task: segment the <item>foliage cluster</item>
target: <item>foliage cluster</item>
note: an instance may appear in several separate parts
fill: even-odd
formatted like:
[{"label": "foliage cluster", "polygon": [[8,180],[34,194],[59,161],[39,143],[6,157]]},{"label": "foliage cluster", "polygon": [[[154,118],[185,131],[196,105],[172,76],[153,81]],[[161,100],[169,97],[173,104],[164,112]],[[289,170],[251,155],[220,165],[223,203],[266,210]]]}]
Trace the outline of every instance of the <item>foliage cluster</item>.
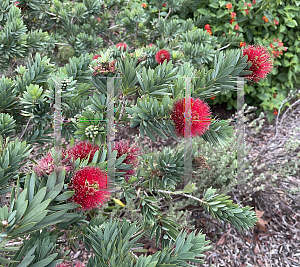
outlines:
[{"label": "foliage cluster", "polygon": [[[300,1],[294,0],[283,1],[281,0],[272,1],[268,0],[264,1],[260,0],[254,1],[247,0],[239,1],[235,0],[221,1],[208,0],[199,2],[192,16],[188,15],[183,18],[186,19],[194,17],[204,20],[203,29],[205,24],[210,24],[211,29],[213,36],[216,36],[223,46],[230,44],[230,47],[236,47],[251,44],[260,44],[266,46],[274,56],[275,62],[273,72],[265,79],[256,84],[247,84],[245,87],[245,100],[247,104],[258,107],[256,114],[259,115],[261,111],[268,111],[268,120],[272,121],[281,103],[287,96],[290,91],[296,90],[300,83],[299,76],[300,70],[299,66],[300,58],[300,51],[299,47],[300,37],[300,12]],[[236,94],[230,92],[218,95],[214,100],[208,100],[209,104],[223,103],[227,103],[228,110],[236,106]],[[289,107],[289,101],[284,105]],[[231,38],[236,39],[233,43]],[[227,6],[229,2],[232,6]]]}]

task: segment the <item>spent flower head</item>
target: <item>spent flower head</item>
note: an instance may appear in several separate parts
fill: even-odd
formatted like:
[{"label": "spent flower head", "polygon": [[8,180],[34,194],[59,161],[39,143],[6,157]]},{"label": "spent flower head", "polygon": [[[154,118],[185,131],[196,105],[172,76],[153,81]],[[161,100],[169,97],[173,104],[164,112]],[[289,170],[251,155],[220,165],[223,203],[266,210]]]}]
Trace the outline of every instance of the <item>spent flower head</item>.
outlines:
[{"label": "spent flower head", "polygon": [[[37,176],[41,176],[44,174],[49,175],[54,171],[55,171],[54,159],[52,154],[53,153],[49,152],[44,157],[39,160],[37,165],[33,168]],[[66,158],[66,150],[62,149],[62,156],[60,164],[61,164],[62,169],[65,169],[67,173],[68,172],[71,172],[73,169],[73,165],[70,159],[71,158]]]}]

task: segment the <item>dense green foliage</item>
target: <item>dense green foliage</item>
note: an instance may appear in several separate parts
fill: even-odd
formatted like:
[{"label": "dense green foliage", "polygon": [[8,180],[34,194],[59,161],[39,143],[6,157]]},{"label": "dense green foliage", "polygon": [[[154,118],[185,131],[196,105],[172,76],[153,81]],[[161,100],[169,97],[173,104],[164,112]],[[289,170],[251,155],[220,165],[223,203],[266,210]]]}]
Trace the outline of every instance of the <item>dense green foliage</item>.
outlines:
[{"label": "dense green foliage", "polygon": [[[170,201],[172,195],[182,195],[200,204],[205,211],[221,221],[228,222],[239,230],[252,228],[258,219],[249,206],[245,207],[232,203],[228,196],[216,190],[224,187],[225,193],[234,183],[236,155],[233,151],[233,127],[229,125],[230,121],[214,120],[200,139],[194,139],[194,159],[201,156],[208,157],[207,164],[213,166],[213,158],[222,162],[214,171],[213,175],[204,169],[196,170],[196,180],[180,189],[185,163],[184,151],[178,147],[167,147],[156,153],[145,153],[139,157],[140,163],[135,174],[127,182],[122,171],[132,169],[131,165],[124,162],[126,156],[117,157],[117,151],[111,151],[110,143],[106,141],[108,132],[107,120],[114,104],[113,120],[118,124],[138,129],[141,138],[148,136],[154,143],[158,137],[179,139],[175,134],[170,112],[175,101],[185,96],[186,79],[190,78],[192,97],[208,100],[215,95],[215,102],[225,101],[228,96],[234,100],[236,77],[243,77],[248,74],[250,65],[239,46],[240,41],[264,43],[266,39],[258,39],[259,33],[268,38],[285,37],[281,40],[288,43],[289,32],[281,29],[283,21],[291,28],[298,25],[297,11],[291,8],[288,14],[278,18],[280,27],[269,25],[270,29],[256,18],[243,20],[243,2],[238,3],[232,2],[240,27],[239,32],[246,35],[222,35],[227,30],[234,30],[234,25],[221,23],[229,14],[224,1],[197,1],[185,0],[160,2],[151,0],[145,5],[137,1],[96,1],[22,0],[13,4],[7,0],[0,2],[0,68],[4,74],[0,81],[0,194],[11,192],[10,204],[0,208],[1,233],[0,251],[11,253],[0,256],[1,265],[16,266],[55,266],[65,258],[68,253],[59,253],[59,238],[65,230],[76,240],[82,240],[88,250],[94,252],[86,266],[133,266],[138,267],[161,266],[188,266],[187,261],[200,263],[204,252],[210,248],[203,234],[195,231],[187,235],[174,217],[160,211],[163,204]],[[100,147],[91,159],[74,160],[74,171],[91,165],[103,169],[115,167],[112,196],[103,208],[90,211],[79,211],[77,205],[69,202],[74,193],[68,186],[74,173],[58,169],[48,175],[38,176],[36,172],[20,170],[35,144],[50,144],[53,148],[54,140],[48,135],[53,133],[57,86],[61,89],[61,112],[64,121],[61,131],[62,137],[73,146],[75,140],[86,140]],[[298,70],[284,63],[284,71],[288,76],[274,74],[257,86],[246,86],[246,92],[252,96],[245,100],[262,105],[256,100],[265,96],[263,107],[269,108],[265,93],[276,92],[280,100],[293,84],[298,84],[296,74]],[[142,235],[155,239],[158,252],[153,255],[137,257],[134,253],[140,245],[136,243]],[[19,252],[16,247],[6,248],[7,242],[31,234],[31,238],[23,242]],[[169,51],[171,58],[160,65],[154,57],[160,48]],[[139,221],[134,221],[128,216],[119,221],[113,216],[131,212],[137,209],[141,214]],[[254,12],[265,12],[266,6],[256,2],[248,18],[254,18]],[[286,6],[277,0],[267,9],[279,11]],[[231,155],[215,156],[207,151],[216,148]],[[203,29],[206,24],[211,24],[213,36]],[[115,44],[126,43],[127,47],[120,49]],[[115,89],[109,93],[108,89],[113,84]],[[274,18],[264,13],[270,22]],[[289,53],[299,53],[289,48]],[[199,182],[206,183],[196,188]],[[280,58],[276,64],[283,64]],[[102,56],[93,59],[96,54]],[[224,48],[229,43],[231,47]]]}]

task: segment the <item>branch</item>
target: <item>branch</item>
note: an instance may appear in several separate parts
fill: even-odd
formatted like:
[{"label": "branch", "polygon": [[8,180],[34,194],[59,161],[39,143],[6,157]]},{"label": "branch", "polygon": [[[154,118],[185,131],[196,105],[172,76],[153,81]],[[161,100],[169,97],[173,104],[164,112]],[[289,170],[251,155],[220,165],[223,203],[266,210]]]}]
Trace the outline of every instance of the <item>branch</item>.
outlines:
[{"label": "branch", "polygon": [[170,14],[171,12],[171,8],[169,6],[169,11],[167,15],[164,20],[165,22],[166,20]]},{"label": "branch", "polygon": [[138,30],[138,22],[136,22],[136,28],[135,33],[135,37],[137,40]]},{"label": "branch", "polygon": [[109,28],[107,29],[112,29],[119,26],[123,26],[121,25],[115,25]]},{"label": "branch", "polygon": [[59,15],[57,15],[53,13],[46,11],[44,11],[45,13],[62,19],[64,18]]},{"label": "branch", "polygon": [[[298,100],[289,107],[285,112],[281,119],[280,124],[280,128],[282,127],[282,123],[284,118],[285,118],[286,114],[295,104],[300,103],[300,99]],[[276,134],[274,138],[274,140],[277,135],[277,129],[278,117],[280,116],[277,116],[276,125]],[[281,109],[281,106],[280,107]]]},{"label": "branch", "polygon": [[21,139],[25,133],[27,129],[32,117],[30,117],[26,126],[19,139],[21,140]]},{"label": "branch", "polygon": [[216,50],[218,51],[222,50],[228,47],[229,46],[231,45],[229,44],[225,46],[218,49]]},{"label": "branch", "polygon": [[60,43],[55,43],[55,45],[69,46],[72,46],[70,44]]},{"label": "branch", "polygon": [[179,193],[168,191],[157,189],[156,191],[163,193],[171,194],[182,195],[186,197],[191,198],[197,201],[202,203],[206,203],[206,202],[202,200],[191,195],[190,195],[183,193]]}]

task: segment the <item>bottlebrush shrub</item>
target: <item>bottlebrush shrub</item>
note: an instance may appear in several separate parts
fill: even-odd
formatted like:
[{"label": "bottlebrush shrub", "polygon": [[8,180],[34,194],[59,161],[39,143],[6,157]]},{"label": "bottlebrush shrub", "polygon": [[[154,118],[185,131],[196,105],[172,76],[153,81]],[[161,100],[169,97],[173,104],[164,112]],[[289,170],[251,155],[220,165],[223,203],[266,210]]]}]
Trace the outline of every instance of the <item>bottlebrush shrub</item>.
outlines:
[{"label": "bottlebrush shrub", "polygon": [[[20,237],[25,242],[18,251],[12,250],[14,263],[7,258],[0,260],[10,266],[38,264],[47,260],[50,267],[62,263],[69,251],[65,251],[59,254],[60,250],[56,245],[62,242],[57,238],[67,230],[73,233],[73,241],[76,245],[81,240],[93,256],[89,258],[87,266],[105,266],[109,264],[117,267],[130,266],[148,266],[150,261],[158,265],[168,265],[185,266],[187,261],[199,263],[204,251],[209,249],[204,235],[199,232],[186,233],[179,224],[161,212],[161,205],[170,201],[171,196],[183,194],[191,199],[196,183],[189,183],[182,188],[178,187],[183,181],[185,158],[184,151],[176,147],[165,147],[158,153],[144,153],[138,157],[139,163],[135,161],[139,153],[132,143],[119,143],[115,149],[107,140],[108,132],[121,134],[121,130],[116,128],[115,124],[137,129],[140,143],[146,135],[155,143],[157,136],[166,139],[173,137],[177,141],[185,137],[176,135],[176,120],[184,118],[182,107],[186,83],[185,78],[190,77],[193,103],[191,116],[196,120],[207,116],[209,110],[204,101],[223,90],[235,90],[236,76],[249,75],[249,65],[241,50],[221,51],[215,52],[214,69],[196,69],[187,62],[175,66],[171,59],[151,68],[143,66],[141,61],[125,51],[122,57],[114,58],[113,50],[107,49],[96,61],[93,54],[82,55],[78,58],[71,58],[70,63],[58,70],[49,65],[47,57],[41,58],[39,53],[28,63],[27,68],[22,70],[22,76],[17,76],[13,80],[3,77],[0,81],[1,95],[8,96],[5,101],[0,102],[1,108],[16,119],[16,132],[11,134],[12,141],[0,141],[0,193],[11,192],[10,207],[2,206],[0,210],[0,224],[2,231],[0,237],[0,248],[4,248],[6,242]],[[81,140],[65,152],[62,158],[77,158],[73,163],[73,172],[66,178],[66,169],[50,173],[48,163],[52,164],[52,158],[45,161],[45,169],[49,175],[40,176],[33,172],[17,172],[29,153],[26,149],[26,142],[45,145],[54,141],[49,134],[53,133],[50,120],[45,115],[53,116],[57,101],[55,88],[63,76],[69,77],[70,83],[61,82],[61,113],[66,123],[62,123],[62,138],[72,143],[76,140]],[[243,207],[228,200],[226,196],[216,194],[216,189],[210,187],[202,193],[197,201],[209,213],[220,220],[228,222],[239,230],[252,228],[258,219],[249,206]],[[204,141],[216,147],[225,143],[232,137],[233,130],[228,121],[211,120],[204,131],[197,132]],[[132,253],[139,245],[137,241],[146,236],[151,227],[149,239],[155,236],[158,251],[153,255],[136,258]],[[51,107],[50,111],[43,110],[36,114],[38,120],[33,120],[21,112],[22,105],[34,106],[37,99]],[[134,211],[142,214],[142,222],[129,222],[125,220],[126,214]],[[110,217],[111,211],[117,209],[124,211],[119,217],[124,221]],[[181,102],[180,112],[174,122],[172,118],[172,110]],[[136,173],[124,179],[124,172],[131,169],[134,164]],[[46,228],[51,236],[46,237],[38,230]],[[24,139],[23,144],[17,140],[19,136]],[[99,67],[100,71],[95,73],[94,67]],[[30,237],[36,232],[36,240]],[[51,246],[39,245],[51,242]],[[25,100],[23,92],[29,93]],[[186,38],[194,38],[187,33]],[[128,209],[128,203],[134,206]],[[118,156],[118,148],[122,154]],[[203,33],[198,31],[200,38]],[[113,83],[111,78],[116,78]]]},{"label": "bottlebrush shrub", "polygon": [[[29,54],[30,49],[43,49],[43,54],[51,58],[51,63],[65,64],[69,57],[84,55],[88,53],[98,53],[99,49],[105,49],[113,44],[117,44],[120,40],[126,40],[126,44],[134,49],[153,43],[158,45],[153,57],[148,55],[145,64],[152,64],[155,59],[155,55],[160,49],[172,50],[171,56],[177,53],[182,55],[173,64],[189,62],[196,68],[210,67],[214,57],[214,52],[222,46],[229,44],[231,48],[239,48],[241,41],[249,45],[261,44],[260,37],[267,38],[269,42],[267,46],[275,39],[282,38],[282,42],[288,47],[288,52],[282,51],[274,51],[274,55],[281,55],[275,59],[283,70],[273,70],[267,85],[265,81],[261,81],[254,86],[256,94],[246,93],[246,103],[262,107],[256,112],[269,109],[264,100],[265,96],[255,97],[263,90],[268,93],[267,87],[286,97],[288,92],[299,84],[299,47],[297,37],[297,25],[299,25],[299,10],[292,0],[277,2],[273,1],[264,5],[258,1],[249,2],[233,0],[229,2],[216,3],[212,0],[199,5],[197,1],[185,6],[180,2],[173,3],[170,13],[168,12],[169,4],[164,7],[162,3],[150,4],[151,8],[143,8],[140,3],[132,1],[127,5],[103,6],[98,2],[93,6],[82,3],[82,8],[92,15],[86,18],[85,13],[76,13],[76,27],[65,26],[74,24],[71,17],[66,18],[66,21],[58,20],[53,22],[53,14],[58,17],[63,17],[65,13],[72,12],[77,9],[76,3],[71,2],[67,4],[48,6],[51,12],[45,12],[38,17],[34,14],[33,9],[27,7],[25,2],[20,4],[25,8],[21,11],[12,3],[9,7],[3,6],[3,10],[10,10],[12,15],[7,16],[8,24],[2,22],[3,34],[1,42],[5,43],[5,40],[14,40],[18,45],[14,48],[8,48],[2,51],[4,55],[0,61],[0,68],[7,69],[12,60],[18,60],[18,66],[21,58]],[[27,43],[24,51],[22,44],[24,36],[26,40],[30,39],[30,29],[25,27],[27,21],[23,22],[22,34],[12,34],[5,28],[12,24],[15,29],[27,15],[32,18],[32,29],[39,38],[35,39],[34,43]],[[221,97],[216,97],[215,102],[208,102],[209,104],[227,102],[229,110],[233,105],[229,92]],[[50,39],[58,34],[60,41],[54,45]],[[205,29],[207,23],[213,33],[212,37]],[[52,21],[54,25],[39,23],[42,21]],[[101,18],[94,12],[101,9]],[[160,16],[160,12],[167,12],[167,17]],[[74,38],[68,38],[71,31]],[[92,30],[85,25],[92,25]],[[268,110],[270,115],[274,111]],[[140,16],[135,16],[137,11]],[[51,26],[51,32],[47,32]],[[270,98],[267,102],[273,102]],[[119,57],[124,56],[120,53]]]}]

